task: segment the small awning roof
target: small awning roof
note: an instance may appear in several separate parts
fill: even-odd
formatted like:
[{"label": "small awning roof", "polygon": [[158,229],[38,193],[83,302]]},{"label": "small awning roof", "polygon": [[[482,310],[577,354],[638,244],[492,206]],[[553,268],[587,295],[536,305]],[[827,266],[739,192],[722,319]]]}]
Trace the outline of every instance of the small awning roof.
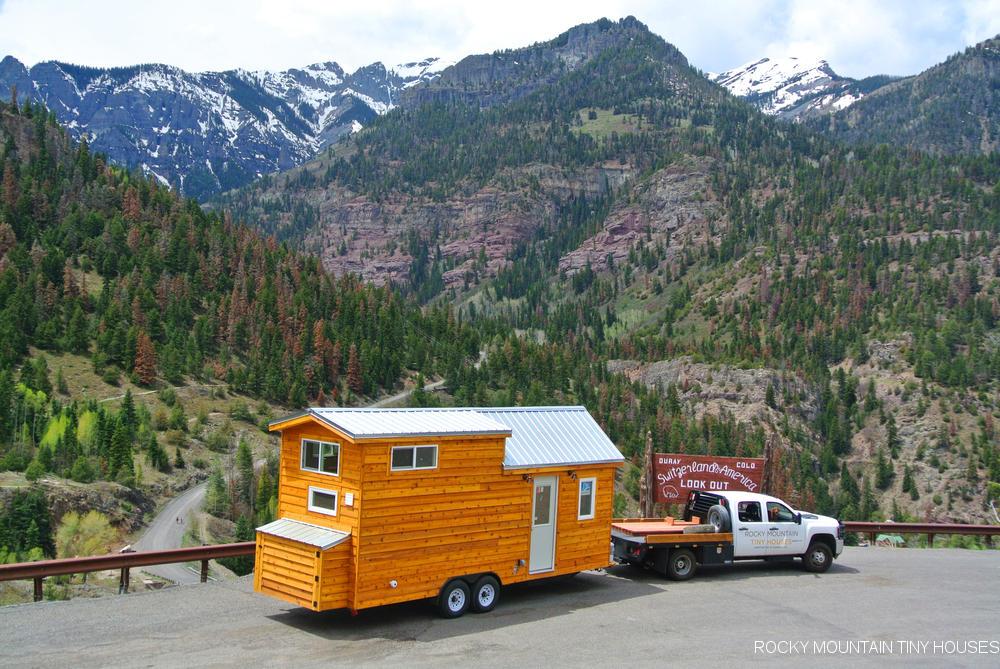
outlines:
[{"label": "small awning roof", "polygon": [[321,550],[326,550],[349,539],[351,534],[317,526],[299,521],[287,519],[280,519],[257,528],[258,532],[314,546]]},{"label": "small awning roof", "polygon": [[510,436],[510,428],[470,409],[362,409],[340,408],[310,408],[304,412],[270,423],[271,427],[308,415],[340,431],[352,439],[366,439],[479,435]]}]

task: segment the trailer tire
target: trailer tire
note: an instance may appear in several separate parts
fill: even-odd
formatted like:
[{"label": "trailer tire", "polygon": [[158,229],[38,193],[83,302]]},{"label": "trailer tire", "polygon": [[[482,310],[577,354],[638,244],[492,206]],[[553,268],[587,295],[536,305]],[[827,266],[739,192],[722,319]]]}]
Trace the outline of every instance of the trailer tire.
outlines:
[{"label": "trailer tire", "polygon": [[689,549],[677,549],[672,551],[669,555],[667,563],[667,574],[670,579],[677,581],[683,581],[688,579],[694,574],[696,567],[696,561],[694,553]]},{"label": "trailer tire", "polygon": [[806,553],[802,555],[802,565],[805,570],[814,573],[824,573],[829,569],[833,560],[832,552],[828,545],[821,541],[814,541],[810,546]]},{"label": "trailer tire", "polygon": [[500,595],[500,586],[498,581],[493,576],[485,575],[476,581],[472,589],[471,610],[475,613],[486,613],[492,611],[498,602]]},{"label": "trailer tire", "polygon": [[438,603],[440,612],[443,617],[448,619],[460,617],[465,614],[470,605],[471,596],[469,587],[465,582],[459,578],[454,578],[447,582],[440,592],[438,599]]},{"label": "trailer tire", "polygon": [[723,505],[714,505],[709,510],[707,516],[707,523],[716,527],[716,533],[724,533],[730,531],[730,519],[728,510]]}]

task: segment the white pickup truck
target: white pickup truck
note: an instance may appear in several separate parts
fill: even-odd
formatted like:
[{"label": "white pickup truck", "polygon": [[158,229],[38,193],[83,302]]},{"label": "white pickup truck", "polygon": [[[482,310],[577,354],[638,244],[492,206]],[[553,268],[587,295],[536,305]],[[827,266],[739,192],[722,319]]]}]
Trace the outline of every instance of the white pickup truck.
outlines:
[{"label": "white pickup truck", "polygon": [[683,519],[625,520],[611,523],[614,561],[655,569],[675,580],[685,580],[693,575],[698,564],[724,564],[738,560],[761,559],[772,561],[786,561],[799,557],[806,571],[824,573],[844,549],[844,525],[833,518],[793,510],[778,498],[747,492],[712,492],[695,490],[691,492],[686,503]]}]

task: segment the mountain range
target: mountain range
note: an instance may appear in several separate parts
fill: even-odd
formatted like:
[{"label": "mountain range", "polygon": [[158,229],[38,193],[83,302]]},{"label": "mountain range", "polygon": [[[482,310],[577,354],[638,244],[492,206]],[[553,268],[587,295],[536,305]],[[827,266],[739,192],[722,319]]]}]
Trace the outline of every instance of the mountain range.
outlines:
[{"label": "mountain range", "polygon": [[153,64],[104,69],[51,61],[39,63],[29,69],[10,55],[0,62],[0,85],[6,92],[17,86],[17,98],[43,102],[76,138],[87,138],[90,146],[119,164],[138,168],[189,196],[201,198],[245,184],[264,175],[293,167],[396,105],[403,90],[436,77],[449,63],[433,58],[388,68],[378,62],[348,74],[333,61],[280,72],[235,70],[220,72],[190,73],[169,65]]},{"label": "mountain range", "polygon": [[[677,49],[630,17],[576,26],[544,43],[465,58],[433,80],[401,90],[389,112],[349,121],[362,126],[292,168],[218,195],[211,209],[172,194],[159,180],[112,164],[73,144],[42,104],[0,105],[3,176],[0,189],[0,337],[17,345],[2,348],[0,406],[0,439],[16,439],[16,466],[51,460],[24,421],[52,421],[26,410],[27,390],[46,392],[47,363],[37,351],[75,352],[114,384],[121,372],[151,387],[225,377],[227,390],[288,405],[361,403],[359,395],[391,394],[426,377],[446,380],[442,402],[458,406],[584,404],[629,459],[640,458],[648,437],[660,452],[772,458],[776,477],[769,490],[802,507],[853,519],[984,520],[989,501],[1000,496],[1000,335],[1000,198],[997,153],[915,150],[905,130],[958,131],[952,113],[990,101],[975,84],[993,75],[987,48],[962,54],[916,78],[894,82],[819,120],[840,125],[843,115],[902,95],[873,125],[903,123],[891,146],[871,146],[765,113],[703,75]],[[310,115],[282,100],[266,109],[290,128]],[[638,488],[638,468],[628,468],[621,483],[629,492]],[[817,91],[801,78],[798,106]],[[111,444],[127,447],[125,422]],[[124,448],[105,475],[128,462]]]}]

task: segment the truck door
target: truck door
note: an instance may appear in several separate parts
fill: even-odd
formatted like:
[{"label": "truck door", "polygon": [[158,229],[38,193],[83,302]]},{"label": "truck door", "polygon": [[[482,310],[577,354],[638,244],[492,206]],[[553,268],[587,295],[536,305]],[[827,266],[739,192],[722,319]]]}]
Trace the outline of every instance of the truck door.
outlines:
[{"label": "truck door", "polygon": [[736,517],[733,525],[734,545],[734,557],[741,558],[764,558],[767,554],[767,546],[768,524],[764,522],[760,501],[742,501],[736,503]]},{"label": "truck door", "polygon": [[767,501],[766,506],[770,521],[767,525],[768,533],[768,548],[767,555],[771,556],[786,555],[800,555],[805,551],[804,540],[804,530],[801,524],[796,522],[796,515],[784,504],[774,501]]}]

